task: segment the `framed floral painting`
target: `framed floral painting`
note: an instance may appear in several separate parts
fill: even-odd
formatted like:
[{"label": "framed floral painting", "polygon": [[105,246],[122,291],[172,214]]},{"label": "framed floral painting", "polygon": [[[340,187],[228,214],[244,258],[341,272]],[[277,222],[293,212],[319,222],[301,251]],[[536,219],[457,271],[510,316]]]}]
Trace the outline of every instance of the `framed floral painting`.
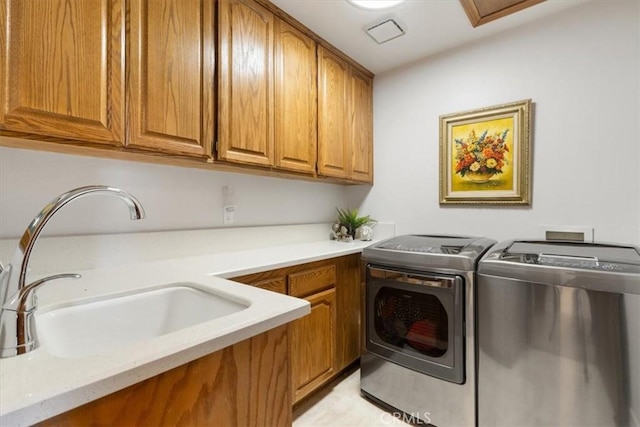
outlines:
[{"label": "framed floral painting", "polygon": [[531,188],[530,184],[531,168],[531,99],[459,113],[440,116],[440,204],[464,204],[531,205]]}]

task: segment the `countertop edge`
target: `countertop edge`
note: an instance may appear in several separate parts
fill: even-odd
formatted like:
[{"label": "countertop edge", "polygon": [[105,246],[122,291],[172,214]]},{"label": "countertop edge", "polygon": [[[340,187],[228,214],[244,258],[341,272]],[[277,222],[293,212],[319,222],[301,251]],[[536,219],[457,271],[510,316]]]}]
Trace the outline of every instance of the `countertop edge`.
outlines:
[{"label": "countertop edge", "polygon": [[[310,309],[308,305],[302,305],[295,308],[238,331],[211,340],[213,341],[199,344],[131,368],[114,375],[57,395],[45,401],[33,403],[9,413],[3,414],[0,418],[0,425],[7,426],[28,426],[38,423],[136,384],[188,363],[295,320],[309,313]],[[144,375],[134,375],[144,370]]]},{"label": "countertop edge", "polygon": [[[28,425],[39,422],[97,399],[184,364],[274,328],[290,322],[309,313],[309,307],[306,301],[304,305],[290,307],[252,324],[240,327],[236,330],[229,331],[222,336],[215,336],[208,340],[136,365],[72,389],[62,391],[45,399],[37,400],[22,405],[16,404],[5,412],[0,406],[0,425]],[[331,241],[271,247],[258,249],[144,263],[116,268],[119,274],[125,274],[131,269],[150,269],[163,268],[173,272],[166,279],[180,280],[180,269],[188,268],[195,269],[200,275],[224,281],[233,277],[359,253],[367,246],[376,241],[346,243]],[[88,295],[76,292],[76,297],[82,299]],[[60,302],[53,298],[45,306]],[[62,292],[62,301],[67,297],[66,292]],[[89,272],[99,273],[102,269]]]}]

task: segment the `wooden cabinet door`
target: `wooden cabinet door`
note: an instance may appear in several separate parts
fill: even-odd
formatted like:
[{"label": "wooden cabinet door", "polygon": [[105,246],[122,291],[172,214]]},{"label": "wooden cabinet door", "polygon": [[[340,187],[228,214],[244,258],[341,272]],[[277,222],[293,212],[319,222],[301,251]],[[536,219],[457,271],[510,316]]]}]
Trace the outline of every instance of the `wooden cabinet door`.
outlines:
[{"label": "wooden cabinet door", "polygon": [[3,0],[0,4],[0,48],[3,60],[0,64],[0,127],[10,130],[62,138],[121,145],[123,141],[124,95],[124,66],[125,14],[123,0]]},{"label": "wooden cabinet door", "polygon": [[317,69],[316,44],[313,40],[283,21],[279,20],[276,33],[275,50],[275,166],[282,169],[313,174],[315,172],[317,144]]},{"label": "wooden cabinet door", "polygon": [[288,327],[283,325],[130,386],[39,423],[37,427],[74,426],[256,426],[290,427],[292,422],[292,410],[288,348]]},{"label": "wooden cabinet door", "polygon": [[289,332],[293,398],[297,402],[316,391],[360,357],[362,351],[361,324],[363,292],[361,281],[360,253],[236,277],[231,280],[278,292],[305,299],[310,302],[311,308],[310,314],[291,323]]},{"label": "wooden cabinet door", "polygon": [[361,355],[361,332],[362,302],[363,296],[361,292],[360,254],[354,254],[338,258],[337,263],[338,276],[336,285],[337,317],[338,321],[336,354],[337,358],[337,371],[342,370],[358,359]]},{"label": "wooden cabinet door", "polygon": [[128,145],[133,147],[199,157],[211,157],[215,114],[213,87],[214,75],[214,18],[213,3],[207,0],[155,0],[151,2],[144,0],[130,0],[130,40],[128,56],[129,77],[128,84]]},{"label": "wooden cabinet door", "polygon": [[273,69],[274,17],[272,13],[252,0],[219,0],[219,105],[218,158],[228,161],[255,165],[270,166],[274,165],[274,82]]},{"label": "wooden cabinet door", "polygon": [[372,79],[356,70],[351,68],[350,100],[351,104],[350,109],[352,113],[351,134],[350,141],[352,146],[351,165],[351,179],[358,181],[371,183],[373,180],[373,133]]},{"label": "wooden cabinet door", "polygon": [[319,45],[318,50],[318,173],[321,175],[340,178],[348,178],[350,163],[350,146],[349,142],[350,134],[350,118],[348,98],[349,94],[349,67],[347,63]]},{"label": "wooden cabinet door", "polygon": [[292,380],[294,393],[294,403],[298,401],[311,392],[318,386],[333,376],[336,371],[336,359],[335,355],[336,339],[336,292],[334,288],[315,294],[305,299],[311,303],[311,314],[290,323]]}]

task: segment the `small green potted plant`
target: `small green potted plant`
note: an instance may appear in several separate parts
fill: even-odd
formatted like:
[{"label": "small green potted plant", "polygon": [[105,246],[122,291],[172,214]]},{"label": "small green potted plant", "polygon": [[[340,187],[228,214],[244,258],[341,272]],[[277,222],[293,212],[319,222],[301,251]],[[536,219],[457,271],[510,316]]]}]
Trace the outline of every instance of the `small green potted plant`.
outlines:
[{"label": "small green potted plant", "polygon": [[356,236],[356,232],[360,227],[372,224],[376,222],[376,220],[372,219],[369,215],[360,217],[359,218],[357,209],[343,209],[337,208],[338,217],[332,227],[334,236],[337,240],[346,241],[352,241]]}]

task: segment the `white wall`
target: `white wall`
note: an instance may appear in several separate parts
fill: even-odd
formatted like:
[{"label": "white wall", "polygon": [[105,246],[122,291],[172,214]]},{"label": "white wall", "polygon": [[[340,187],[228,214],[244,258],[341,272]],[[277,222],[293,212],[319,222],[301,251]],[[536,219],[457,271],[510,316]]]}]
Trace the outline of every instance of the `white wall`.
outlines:
[{"label": "white wall", "polygon": [[[375,185],[370,191],[365,187],[347,189],[351,205],[361,205],[362,212],[380,220],[394,220],[397,233],[432,232],[484,235],[500,240],[517,237],[540,237],[539,225],[570,225],[595,227],[595,240],[640,243],[640,49],[639,0],[595,0],[539,22],[376,76],[374,84]],[[466,207],[438,206],[439,115],[521,100],[528,98],[534,101],[533,138],[533,199],[531,207]]]},{"label": "white wall", "polygon": [[192,229],[222,227],[222,186],[231,185],[235,190],[235,201],[237,208],[234,227],[241,226],[316,223],[331,223],[335,217],[335,208],[346,206],[345,187],[341,185],[209,171],[196,169],[34,151],[0,147],[0,238],[20,237],[31,220],[48,202],[60,194],[77,187],[93,184],[102,184],[118,187],[130,192],[143,203],[148,218],[142,221],[129,221],[126,206],[114,197],[88,197],[62,208],[44,231],[42,235],[68,235]]},{"label": "white wall", "polygon": [[[497,239],[539,235],[538,225],[575,225],[595,227],[596,240],[640,243],[640,84],[639,9],[637,0],[596,0],[558,15],[375,77],[374,94],[375,186],[346,187],[335,185],[31,151],[0,147],[0,238],[18,237],[34,215],[53,197],[72,188],[93,183],[122,187],[142,199],[149,217],[143,222],[131,222],[117,199],[86,198],[62,210],[46,231],[51,235],[222,227],[221,212],[222,185],[233,185],[236,190],[236,226],[326,222],[333,221],[335,206],[359,206],[362,213],[383,221],[396,222],[396,234],[415,232],[444,232],[488,235]],[[438,122],[439,115],[524,99],[534,99],[533,205],[529,208],[438,206]]]}]

